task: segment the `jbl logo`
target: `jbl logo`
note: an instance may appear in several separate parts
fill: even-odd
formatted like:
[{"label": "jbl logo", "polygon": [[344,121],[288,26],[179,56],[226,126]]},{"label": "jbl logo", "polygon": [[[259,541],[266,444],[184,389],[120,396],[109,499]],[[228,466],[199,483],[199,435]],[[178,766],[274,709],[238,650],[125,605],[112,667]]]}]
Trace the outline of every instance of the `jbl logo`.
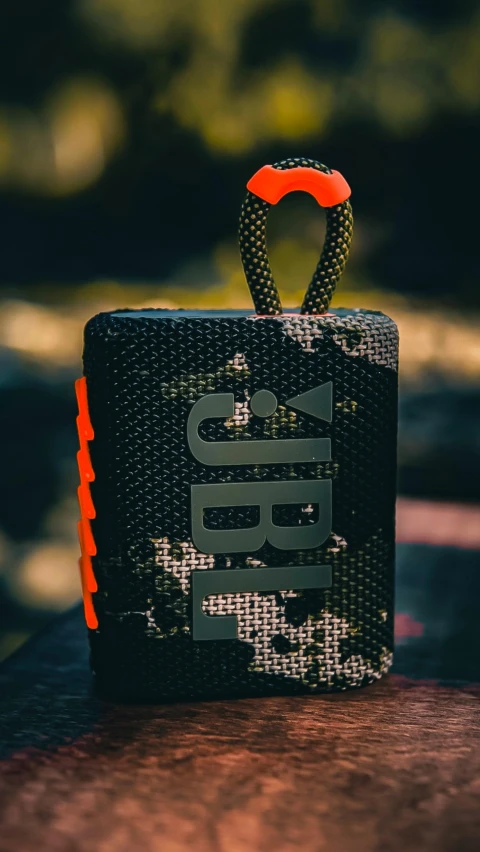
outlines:
[{"label": "jbl logo", "polygon": [[[247,483],[222,483],[191,486],[192,539],[198,550],[207,553],[255,552],[267,542],[282,550],[304,550],[318,547],[330,536],[332,520],[331,480],[296,480]],[[188,419],[187,434],[190,451],[199,462],[207,466],[271,465],[331,461],[331,442],[329,438],[281,439],[218,442],[206,441],[199,435],[199,427],[206,420],[217,418],[225,419],[234,416],[234,396],[230,393],[204,395],[193,407]],[[194,571],[192,575],[193,619],[193,639],[198,640],[236,638],[237,624],[235,616],[210,617],[202,611],[203,598],[212,594],[323,588],[331,586],[331,566],[310,566],[273,567],[244,570]],[[216,530],[205,528],[204,513],[208,508],[257,506],[261,518],[256,526],[243,529]],[[288,406],[327,422],[332,422],[333,382],[328,382],[287,401]],[[279,526],[273,523],[272,510],[275,505],[312,504],[318,506],[318,519],[313,525]],[[250,402],[252,414],[264,418],[273,414],[277,406],[276,396],[266,389],[255,392]]]}]

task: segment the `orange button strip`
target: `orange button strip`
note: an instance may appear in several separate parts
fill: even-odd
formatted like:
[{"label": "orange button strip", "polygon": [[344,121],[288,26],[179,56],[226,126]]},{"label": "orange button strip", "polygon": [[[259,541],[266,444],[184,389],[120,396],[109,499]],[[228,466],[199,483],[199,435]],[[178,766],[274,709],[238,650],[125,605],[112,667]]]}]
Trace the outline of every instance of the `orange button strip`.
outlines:
[{"label": "orange button strip", "polygon": [[76,421],[80,447],[77,457],[80,479],[80,485],[77,492],[80,506],[81,519],[78,523],[78,530],[81,552],[81,556],[79,561],[86,623],[90,629],[98,628],[98,622],[91,595],[99,589],[93,571],[92,558],[97,552],[90,521],[96,514],[90,490],[90,483],[95,480],[95,476],[91,462],[88,444],[94,437],[94,431],[91,424],[88,407],[86,378],[82,377],[75,382],[75,388],[79,412]]}]

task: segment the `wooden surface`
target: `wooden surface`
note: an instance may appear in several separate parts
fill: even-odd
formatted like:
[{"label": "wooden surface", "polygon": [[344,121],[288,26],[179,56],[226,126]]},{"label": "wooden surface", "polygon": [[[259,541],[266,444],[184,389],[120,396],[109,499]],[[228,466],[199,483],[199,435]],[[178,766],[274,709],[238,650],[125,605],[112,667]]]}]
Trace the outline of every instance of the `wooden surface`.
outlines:
[{"label": "wooden surface", "polygon": [[87,650],[80,609],[70,613],[0,667],[0,851],[7,852],[90,850],[101,852],[157,852],[257,852],[301,849],[305,852],[425,852],[478,852],[480,845],[480,684],[479,656],[478,619],[478,553],[404,545],[399,551],[399,595],[397,672],[372,687],[354,693],[325,697],[256,699],[161,706],[128,707],[105,704],[90,695]]}]

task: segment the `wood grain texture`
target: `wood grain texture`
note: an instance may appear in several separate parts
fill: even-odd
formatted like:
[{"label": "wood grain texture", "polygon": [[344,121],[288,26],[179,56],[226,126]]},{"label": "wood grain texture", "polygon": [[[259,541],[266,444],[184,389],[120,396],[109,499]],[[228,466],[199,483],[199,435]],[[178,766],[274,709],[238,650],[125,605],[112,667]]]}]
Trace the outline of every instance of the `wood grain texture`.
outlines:
[{"label": "wood grain texture", "polygon": [[435,687],[394,677],[358,694],[330,698],[276,699],[134,708],[103,707],[92,730],[58,747],[15,751],[1,773],[1,850],[142,850],[245,852],[252,850],[377,850],[392,852],[399,850],[477,850],[480,835],[479,722],[478,694],[473,690]]},{"label": "wood grain texture", "polygon": [[[90,680],[84,626],[79,608],[57,622],[45,633],[10,659],[0,670],[0,852],[84,852],[138,852],[261,852],[265,850],[319,852],[476,852],[480,847],[480,685],[415,679],[408,665],[427,667],[431,648],[445,649],[430,627],[438,622],[439,604],[433,622],[412,610],[425,627],[421,637],[418,630],[407,631],[400,658],[405,669],[362,691],[326,697],[290,697],[158,706],[119,706],[103,703],[89,693]],[[451,642],[451,629],[445,620],[444,636]],[[416,642],[423,648],[421,659],[415,652]],[[451,610],[454,624],[461,609]]]}]

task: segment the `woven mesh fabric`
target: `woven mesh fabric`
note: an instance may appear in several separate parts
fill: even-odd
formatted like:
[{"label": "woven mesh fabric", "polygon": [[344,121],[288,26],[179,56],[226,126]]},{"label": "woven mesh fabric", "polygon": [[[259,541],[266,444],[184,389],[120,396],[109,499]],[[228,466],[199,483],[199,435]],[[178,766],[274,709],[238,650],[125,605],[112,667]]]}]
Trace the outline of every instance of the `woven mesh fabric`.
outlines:
[{"label": "woven mesh fabric", "polygon": [[[282,313],[280,300],[268,259],[266,236],[267,215],[272,205],[248,191],[241,210],[239,226],[239,244],[245,274],[257,313],[264,315],[277,315]],[[321,314],[328,310],[333,294],[344,270],[347,261],[353,233],[353,216],[349,200],[326,209],[326,232],[324,244],[320,258],[306,293],[301,310],[301,314]],[[331,175],[331,168],[314,160],[303,158],[291,158],[274,164],[273,168],[280,170],[288,170],[299,166],[311,168]]]},{"label": "woven mesh fabric", "polygon": [[[91,421],[96,435],[89,448],[96,477],[91,489],[97,515],[92,524],[97,550],[93,565],[99,588],[93,599],[100,626],[90,633],[92,664],[101,692],[119,700],[147,701],[205,697],[341,690],[366,684],[380,677],[391,664],[393,637],[394,514],[397,412],[397,329],[384,314],[341,310],[327,316],[258,317],[241,312],[201,314],[163,311],[99,314],[86,325],[84,359]],[[333,531],[320,549],[284,552],[267,544],[255,553],[202,555],[192,543],[190,516],[190,484],[328,478],[333,482]],[[191,570],[215,571],[226,568],[254,571],[259,566],[331,564],[334,575],[331,589],[210,596],[204,603],[205,612],[219,615],[236,612],[239,628],[236,640],[193,642],[191,628]],[[194,459],[187,446],[186,425],[191,406],[205,393],[232,392],[236,401],[234,417],[204,423],[202,435],[206,440],[245,441],[256,439],[331,437],[332,462],[207,468]],[[329,424],[287,407],[285,401],[330,379],[333,383],[333,423]],[[225,529],[256,524],[256,508],[208,510],[208,527]],[[315,506],[276,506],[273,519],[276,524],[314,523]],[[255,390],[270,389],[280,402],[275,413],[263,419],[252,414],[249,402]]]}]

